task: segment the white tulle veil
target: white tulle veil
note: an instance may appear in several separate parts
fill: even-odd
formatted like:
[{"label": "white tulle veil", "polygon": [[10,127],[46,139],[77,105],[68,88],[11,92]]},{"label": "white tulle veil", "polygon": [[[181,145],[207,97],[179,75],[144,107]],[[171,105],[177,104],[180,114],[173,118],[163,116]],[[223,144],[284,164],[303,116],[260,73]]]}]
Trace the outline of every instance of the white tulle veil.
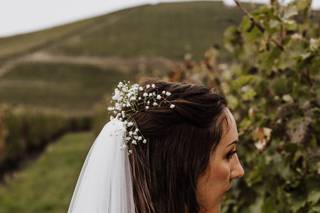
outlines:
[{"label": "white tulle veil", "polygon": [[68,213],[134,213],[135,209],[133,197],[130,166],[127,151],[128,150],[120,148],[123,142],[126,129],[122,122],[116,119],[113,119],[105,124],[105,125],[93,143],[88,153],[78,178],[76,186],[69,206]]}]

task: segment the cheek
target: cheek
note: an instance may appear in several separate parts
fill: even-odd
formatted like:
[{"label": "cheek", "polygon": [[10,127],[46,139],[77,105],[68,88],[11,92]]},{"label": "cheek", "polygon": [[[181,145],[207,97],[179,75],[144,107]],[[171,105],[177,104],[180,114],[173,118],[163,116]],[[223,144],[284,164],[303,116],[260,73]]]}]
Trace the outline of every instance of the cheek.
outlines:
[{"label": "cheek", "polygon": [[218,163],[220,164],[213,165],[211,168],[210,174],[211,178],[210,178],[213,182],[214,180],[218,182],[225,181],[229,181],[230,179],[230,169],[228,164],[224,163]]},{"label": "cheek", "polygon": [[211,164],[203,175],[198,179],[197,190],[197,196],[200,203],[204,206],[209,206],[219,201],[221,197],[226,191],[229,186],[230,178],[230,169],[228,164],[227,163],[219,162],[220,163]]}]

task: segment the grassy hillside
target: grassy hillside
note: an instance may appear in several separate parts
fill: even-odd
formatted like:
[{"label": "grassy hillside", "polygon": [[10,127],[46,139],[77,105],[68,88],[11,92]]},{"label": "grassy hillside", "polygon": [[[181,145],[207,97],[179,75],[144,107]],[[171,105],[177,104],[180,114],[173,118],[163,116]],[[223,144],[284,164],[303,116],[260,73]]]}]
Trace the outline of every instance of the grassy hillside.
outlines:
[{"label": "grassy hillside", "polygon": [[[115,56],[130,57],[138,55],[157,56],[163,56],[176,59],[182,59],[185,52],[191,52],[196,56],[202,55],[205,50],[213,44],[221,44],[224,29],[231,24],[237,24],[241,19],[242,13],[238,8],[228,7],[224,6],[222,2],[189,2],[187,3],[170,3],[155,5],[142,6],[129,10],[116,20],[113,24],[97,26],[95,30],[90,31],[66,40],[58,44],[49,50],[58,53],[77,55],[84,55]],[[115,17],[111,16],[105,16],[106,20]]]},{"label": "grassy hillside", "polygon": [[[169,60],[182,60],[185,53],[190,52],[196,57],[200,57],[207,48],[215,43],[221,45],[224,29],[231,24],[238,24],[243,14],[237,7],[225,7],[222,2],[183,2],[179,3],[166,3],[155,5],[148,5],[132,8],[109,14],[38,32],[0,39],[0,102],[29,106],[59,108],[69,110],[80,110],[89,109],[104,94],[110,93],[115,83],[121,79],[130,79],[138,68],[125,60],[136,60],[134,64],[139,64],[138,59],[144,55],[146,61],[151,61],[150,56],[157,59],[162,58]],[[113,65],[113,58],[118,59],[118,64],[114,66],[101,66],[101,62],[109,61]],[[123,66],[127,66],[128,74],[119,73]]]},{"label": "grassy hillside", "polygon": [[69,24],[54,28],[40,31],[26,34],[3,38],[0,38],[0,62],[12,58],[12,57],[27,54],[32,51],[35,51],[42,48],[46,48],[49,45],[59,41],[65,39],[69,36],[82,30],[87,28],[98,21],[98,18],[92,18],[94,19],[89,19],[70,24]]},{"label": "grassy hillside", "polygon": [[94,135],[90,133],[78,133],[74,134],[69,134],[65,136],[56,143],[49,145],[45,153],[37,160],[33,164],[27,165],[25,169],[16,173],[14,179],[10,179],[5,187],[0,184],[0,213],[7,213],[19,212],[28,213],[59,213],[66,212],[81,168],[86,155],[94,139]]},{"label": "grassy hillside", "polygon": [[185,2],[183,3],[166,3],[155,5],[148,5],[124,10],[110,14],[77,22],[59,27],[33,33],[6,38],[0,38],[0,59],[12,55],[24,53],[33,50],[50,48],[51,51],[67,54],[77,55],[122,56],[151,55],[159,55],[169,57],[174,57],[180,59],[186,51],[192,51],[197,55],[201,54],[209,46],[215,43],[221,43],[223,31],[227,25],[239,23],[243,13],[237,8],[224,6],[222,2]]},{"label": "grassy hillside", "polygon": [[55,63],[25,63],[17,66],[12,70],[0,78],[0,100],[4,100],[12,104],[60,109],[75,110],[90,110],[95,102],[99,101],[103,95],[108,93],[111,94],[111,91],[118,81],[125,79],[131,79],[130,74],[112,70],[104,70],[95,66],[85,65],[78,65]]}]

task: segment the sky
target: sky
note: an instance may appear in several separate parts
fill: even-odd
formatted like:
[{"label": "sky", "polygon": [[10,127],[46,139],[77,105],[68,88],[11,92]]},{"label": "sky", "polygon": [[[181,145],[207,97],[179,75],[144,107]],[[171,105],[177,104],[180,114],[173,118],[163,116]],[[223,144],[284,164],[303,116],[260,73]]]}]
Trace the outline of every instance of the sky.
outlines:
[{"label": "sky", "polygon": [[[180,0],[0,0],[0,37],[4,37],[23,33],[35,31],[72,22],[75,21],[92,17],[112,12],[118,10],[130,7],[146,4],[156,4],[162,2],[177,2]],[[242,0],[246,2],[253,2],[266,3],[270,0]],[[313,8],[320,8],[320,0],[313,0]],[[228,5],[234,5],[233,0],[224,0],[224,3]],[[288,2],[291,0],[283,0],[283,2]]]}]

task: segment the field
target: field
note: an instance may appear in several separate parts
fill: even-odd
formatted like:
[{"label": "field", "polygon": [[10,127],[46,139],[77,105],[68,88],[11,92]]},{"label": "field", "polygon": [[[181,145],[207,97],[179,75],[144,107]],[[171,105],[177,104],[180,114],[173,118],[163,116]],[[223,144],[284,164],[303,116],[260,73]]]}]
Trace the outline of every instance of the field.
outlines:
[{"label": "field", "polygon": [[76,23],[69,24],[62,26],[50,29],[40,31],[31,33],[14,36],[4,38],[0,38],[0,56],[1,62],[11,59],[11,58],[27,54],[34,51],[44,48],[49,45],[54,43],[71,35],[92,24],[97,20],[95,19],[87,19],[89,20],[80,21]]},{"label": "field", "polygon": [[239,24],[243,13],[238,8],[225,6],[220,2],[189,2],[187,3],[166,3],[155,5],[147,5],[123,10],[109,14],[37,32],[19,35],[6,38],[0,38],[0,101],[15,105],[31,107],[68,110],[88,110],[105,95],[110,95],[111,89],[117,81],[131,79],[136,75],[137,71],[144,71],[148,72],[155,70],[166,72],[177,62],[183,60],[185,54],[190,53],[196,58],[200,58],[208,47],[212,45],[222,46],[223,32],[227,26]]},{"label": "field", "polygon": [[87,65],[79,65],[55,63],[25,63],[18,66],[0,78],[0,99],[15,105],[33,106],[66,110],[90,110],[95,102],[100,101],[103,95],[110,94],[112,89],[119,80],[130,79],[131,75],[119,71],[107,70],[93,66]]},{"label": "field", "polygon": [[[238,24],[243,14],[236,8],[229,8],[218,2],[194,2],[192,3],[181,3],[153,5],[142,6],[134,9],[125,11],[119,17],[117,13],[112,16],[107,17],[109,22],[97,26],[94,30],[85,32],[82,34],[66,40],[51,48],[50,51],[66,54],[77,55],[89,55],[130,57],[138,55],[151,56],[162,56],[174,59],[182,59],[185,53],[189,52],[198,57],[210,46],[214,44],[221,45],[223,32],[225,28],[231,24]],[[109,25],[111,19],[115,21]]]},{"label": "field", "polygon": [[181,59],[186,52],[191,52],[196,56],[201,56],[210,45],[217,44],[221,45],[223,32],[225,28],[231,24],[237,25],[242,18],[242,13],[238,8],[225,6],[220,2],[190,2],[186,3],[165,3],[157,5],[147,5],[125,10],[102,16],[38,32],[6,38],[0,39],[0,58],[5,58],[11,56],[45,49],[55,53],[76,55],[99,56],[121,56],[130,57],[140,55],[150,56],[151,55],[162,56],[170,58]]},{"label": "field", "polygon": [[5,186],[0,184],[0,213],[7,213],[19,212],[28,213],[40,213],[44,212],[49,213],[59,213],[66,212],[76,183],[77,178],[88,150],[94,139],[94,135],[88,132],[68,134],[58,141],[48,146],[45,152],[34,162],[28,162],[23,170],[15,173],[13,178],[8,179],[8,182]]}]

